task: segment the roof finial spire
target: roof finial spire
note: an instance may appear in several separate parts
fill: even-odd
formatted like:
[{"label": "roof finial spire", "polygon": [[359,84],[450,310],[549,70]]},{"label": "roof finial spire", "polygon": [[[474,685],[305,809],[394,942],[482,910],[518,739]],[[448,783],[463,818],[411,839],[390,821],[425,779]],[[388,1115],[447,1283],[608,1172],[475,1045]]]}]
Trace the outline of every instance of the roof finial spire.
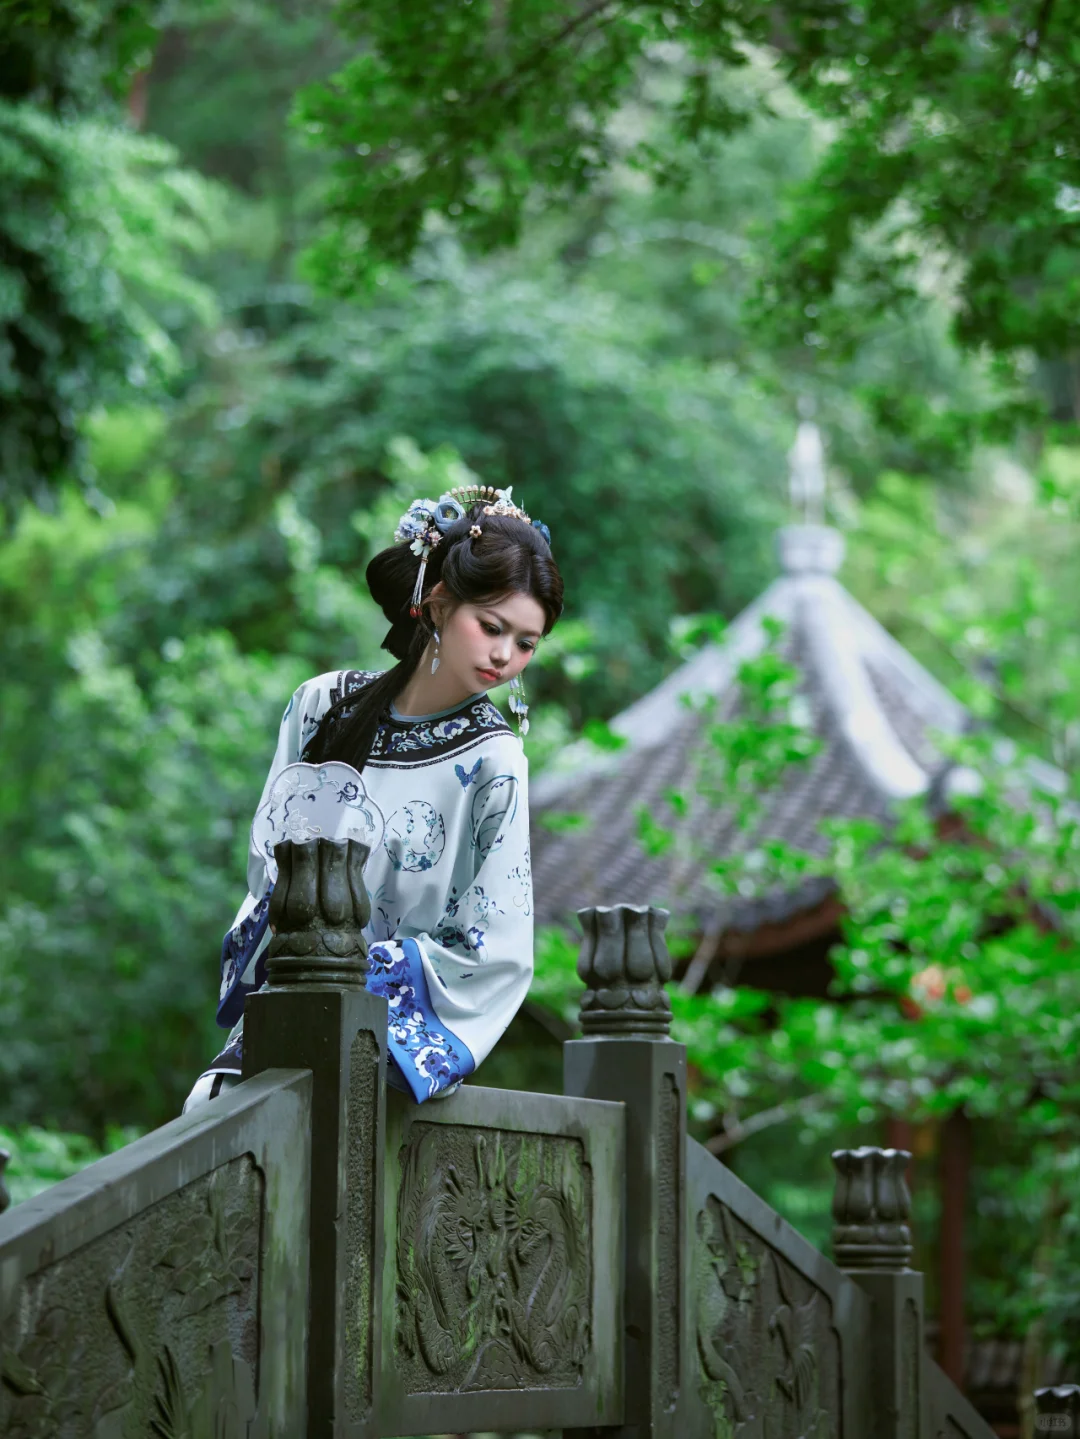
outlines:
[{"label": "roof finial spire", "polygon": [[824,506],[826,483],[824,446],[818,426],[808,417],[813,413],[813,401],[805,399],[798,404],[801,416],[794,443],[788,454],[789,466],[789,493],[794,511],[804,524],[820,525],[824,523]]},{"label": "roof finial spire", "polygon": [[799,400],[800,419],[794,443],[789,452],[789,491],[795,522],[780,529],[777,538],[781,566],[787,574],[836,574],[843,559],[844,545],[842,534],[825,523],[826,472],[824,447],[820,430],[810,417],[815,409],[812,399],[805,397]]}]

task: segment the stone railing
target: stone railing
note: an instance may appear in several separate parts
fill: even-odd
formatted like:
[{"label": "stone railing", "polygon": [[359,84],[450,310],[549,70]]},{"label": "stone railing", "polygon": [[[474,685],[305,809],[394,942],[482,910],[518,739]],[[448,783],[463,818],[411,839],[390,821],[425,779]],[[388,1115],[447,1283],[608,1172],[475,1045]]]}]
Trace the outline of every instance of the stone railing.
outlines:
[{"label": "stone railing", "polygon": [[[923,1277],[911,1269],[904,1151],[837,1150],[832,1264],[686,1133],[686,1049],[670,1038],[665,911],[629,905],[581,911],[582,1037],[564,1045],[564,1096],[466,1087],[421,1107],[386,1086],[386,1000],[366,993],[364,847],[320,841],[279,847],[268,986],[246,1001],[243,1084],[0,1217],[0,1431],[6,1438],[365,1439],[413,1434],[561,1430],[567,1435],[702,1439],[813,1435],[817,1439],[991,1439],[991,1431],[923,1352]],[[1039,1392],[1038,1429],[1076,1432],[1077,1389]]]}]

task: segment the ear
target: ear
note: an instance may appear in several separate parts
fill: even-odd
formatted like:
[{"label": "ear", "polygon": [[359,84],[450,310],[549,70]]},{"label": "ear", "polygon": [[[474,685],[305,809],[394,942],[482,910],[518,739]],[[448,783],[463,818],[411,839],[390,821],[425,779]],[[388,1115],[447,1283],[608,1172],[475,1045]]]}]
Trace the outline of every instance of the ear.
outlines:
[{"label": "ear", "polygon": [[443,581],[439,580],[432,588],[427,597],[428,615],[435,628],[439,628],[446,617],[448,610],[449,594]]}]

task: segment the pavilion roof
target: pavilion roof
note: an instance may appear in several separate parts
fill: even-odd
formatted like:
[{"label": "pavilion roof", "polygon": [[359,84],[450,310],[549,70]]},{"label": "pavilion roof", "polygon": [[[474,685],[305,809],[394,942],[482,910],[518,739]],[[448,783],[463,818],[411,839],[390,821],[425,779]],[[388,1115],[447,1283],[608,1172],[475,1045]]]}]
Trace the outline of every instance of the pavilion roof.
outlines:
[{"label": "pavilion roof", "polygon": [[[721,642],[708,645],[610,723],[625,747],[609,752],[579,741],[531,785],[534,887],[538,922],[564,922],[586,904],[657,903],[695,918],[709,932],[757,929],[820,903],[831,884],[819,877],[797,888],[744,899],[721,895],[710,880],[710,862],[776,837],[803,849],[820,850],[819,822],[829,817],[887,818],[894,801],[926,792],[945,778],[948,768],[934,740],[938,734],[958,735],[968,724],[967,711],[852,596],[835,576],[844,554],[841,533],[824,525],[802,524],[778,532],[781,577],[731,623]],[[662,857],[649,857],[635,835],[640,805],[671,823],[665,792],[692,782],[707,723],[733,718],[739,705],[738,667],[767,645],[766,616],[784,623],[779,649],[797,667],[808,723],[822,744],[810,762],[789,768],[750,831],[740,831],[729,808],[706,806],[691,846],[675,846]],[[715,696],[715,710],[708,720],[682,697]],[[577,828],[552,829],[552,816],[580,815]]]}]

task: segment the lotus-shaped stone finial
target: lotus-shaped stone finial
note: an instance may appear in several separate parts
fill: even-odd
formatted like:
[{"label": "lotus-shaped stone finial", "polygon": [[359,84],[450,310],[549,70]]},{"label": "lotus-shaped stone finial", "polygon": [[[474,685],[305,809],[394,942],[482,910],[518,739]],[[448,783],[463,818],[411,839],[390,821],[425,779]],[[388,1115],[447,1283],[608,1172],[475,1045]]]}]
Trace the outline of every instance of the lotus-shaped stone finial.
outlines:
[{"label": "lotus-shaped stone finial", "polygon": [[671,977],[672,968],[663,933],[670,911],[654,907],[624,904],[615,906],[585,908],[577,912],[584,934],[576,971],[587,987],[580,1005],[581,1024],[586,1034],[667,1036],[671,1018],[670,1001],[664,986]]},{"label": "lotus-shaped stone finial", "polygon": [[1034,1394],[1036,1415],[1035,1424],[1036,1434],[1040,1436],[1062,1435],[1064,1439],[1073,1439],[1080,1434],[1080,1386],[1073,1383],[1037,1389]]},{"label": "lotus-shaped stone finial", "polygon": [[912,1252],[910,1227],[911,1201],[904,1174],[912,1155],[907,1151],[866,1146],[855,1149],[833,1151],[832,1158],[837,1174],[833,1203],[833,1249],[836,1262],[844,1268],[870,1268],[893,1269],[907,1267]]},{"label": "lotus-shaped stone finial", "polygon": [[367,971],[367,947],[361,931],[370,919],[371,906],[362,871],[370,852],[368,846],[354,839],[338,841],[322,838],[305,841],[282,841],[273,848],[279,872],[269,906],[269,921],[276,933],[267,950],[268,981],[273,988],[313,983],[362,988]]}]

